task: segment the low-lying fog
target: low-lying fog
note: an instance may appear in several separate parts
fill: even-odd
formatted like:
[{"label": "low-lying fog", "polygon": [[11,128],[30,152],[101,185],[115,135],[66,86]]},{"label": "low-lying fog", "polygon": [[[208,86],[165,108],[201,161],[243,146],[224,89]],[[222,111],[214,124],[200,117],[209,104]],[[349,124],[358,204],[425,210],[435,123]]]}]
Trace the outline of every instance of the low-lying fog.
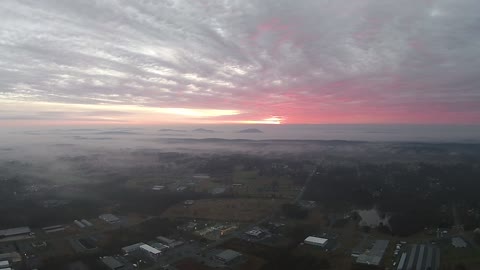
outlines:
[{"label": "low-lying fog", "polygon": [[[445,158],[453,158],[460,152],[475,152],[478,147],[477,143],[480,137],[480,126],[451,126],[375,125],[270,125],[238,126],[230,125],[216,126],[204,125],[200,126],[134,127],[83,127],[15,128],[4,129],[0,131],[0,162],[5,166],[5,162],[18,162],[28,164],[28,171],[33,175],[44,178],[70,179],[83,169],[81,165],[88,163],[90,167],[103,168],[137,168],[141,166],[158,165],[157,153],[178,152],[198,155],[239,153],[246,154],[265,155],[298,154],[303,158],[318,159],[335,156],[343,158],[360,157],[366,159],[404,161],[426,158],[440,159]],[[439,146],[442,142],[468,143],[469,147],[461,144],[454,147]],[[435,144],[429,146],[421,143]]]}]

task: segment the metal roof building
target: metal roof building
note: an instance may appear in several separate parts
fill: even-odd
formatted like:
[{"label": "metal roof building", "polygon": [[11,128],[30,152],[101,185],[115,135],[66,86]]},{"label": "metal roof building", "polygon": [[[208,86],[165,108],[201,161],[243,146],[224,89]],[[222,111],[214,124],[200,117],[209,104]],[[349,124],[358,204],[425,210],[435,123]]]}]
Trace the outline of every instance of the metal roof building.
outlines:
[{"label": "metal roof building", "polygon": [[145,245],[145,243],[141,242],[139,243],[138,243],[124,247],[120,250],[122,250],[122,252],[126,253],[130,253],[140,249],[140,246]]},{"label": "metal roof building", "polygon": [[107,256],[102,258],[101,259],[102,263],[106,265],[108,268],[113,270],[122,268],[124,265],[124,264],[113,257],[111,256]]},{"label": "metal roof building", "polygon": [[161,254],[161,251],[149,245],[145,244],[143,246],[142,244],[139,248],[153,254],[158,255],[156,254]]},{"label": "metal roof building", "polygon": [[467,243],[462,238],[458,237],[454,237],[451,239],[452,245],[456,248],[465,248],[467,247]]},{"label": "metal roof building", "polygon": [[2,268],[2,269],[10,266],[10,265],[9,261],[0,261],[0,268]]},{"label": "metal roof building", "polygon": [[6,237],[19,235],[26,234],[30,234],[31,232],[30,228],[28,227],[18,227],[16,228],[12,228],[8,229],[0,230],[0,237]]},{"label": "metal roof building", "polygon": [[394,270],[409,270],[413,269],[418,270],[438,270],[440,267],[440,252],[439,248],[431,245],[421,245],[416,244],[409,246],[406,252],[403,252],[401,256],[397,266]]},{"label": "metal roof building", "polygon": [[99,218],[107,222],[111,223],[115,223],[120,221],[120,219],[114,215],[112,214],[103,214],[99,216]]},{"label": "metal roof building", "polygon": [[389,242],[388,240],[376,240],[371,248],[366,250],[366,251],[358,256],[356,260],[356,263],[369,265],[373,265],[377,266],[380,265],[381,261],[388,246]]},{"label": "metal roof building", "polygon": [[216,255],[215,256],[216,259],[221,261],[225,263],[226,264],[228,264],[241,257],[242,255],[242,254],[238,252],[233,250],[228,249],[221,252]]},{"label": "metal roof building", "polygon": [[328,239],[324,238],[316,237],[312,236],[308,236],[304,241],[305,244],[314,245],[316,246],[325,247],[328,241]]}]

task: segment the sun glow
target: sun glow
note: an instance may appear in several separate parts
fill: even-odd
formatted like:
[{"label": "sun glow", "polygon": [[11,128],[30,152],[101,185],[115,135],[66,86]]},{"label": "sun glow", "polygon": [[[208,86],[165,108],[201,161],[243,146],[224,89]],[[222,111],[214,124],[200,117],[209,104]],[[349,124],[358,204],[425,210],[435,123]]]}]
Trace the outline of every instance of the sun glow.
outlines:
[{"label": "sun glow", "polygon": [[284,120],[284,118],[279,116],[274,116],[260,120],[251,120],[241,121],[238,123],[253,124],[282,124]]}]

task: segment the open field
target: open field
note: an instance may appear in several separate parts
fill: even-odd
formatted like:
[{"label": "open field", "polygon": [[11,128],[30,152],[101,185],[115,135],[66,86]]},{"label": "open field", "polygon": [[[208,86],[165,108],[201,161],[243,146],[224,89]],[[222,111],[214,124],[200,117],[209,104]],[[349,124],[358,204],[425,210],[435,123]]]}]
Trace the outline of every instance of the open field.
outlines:
[{"label": "open field", "polygon": [[293,180],[286,176],[262,176],[256,170],[248,171],[236,168],[232,176],[232,182],[235,186],[233,190],[235,194],[243,196],[268,197],[293,198],[297,195],[299,191],[295,185]]},{"label": "open field", "polygon": [[278,208],[287,201],[276,199],[251,199],[243,198],[241,199],[207,199],[195,201],[193,205],[187,206],[180,204],[175,205],[166,210],[162,215],[163,217],[170,218],[194,218],[214,220],[225,221],[237,221],[242,222],[255,221],[271,214],[274,210]]}]

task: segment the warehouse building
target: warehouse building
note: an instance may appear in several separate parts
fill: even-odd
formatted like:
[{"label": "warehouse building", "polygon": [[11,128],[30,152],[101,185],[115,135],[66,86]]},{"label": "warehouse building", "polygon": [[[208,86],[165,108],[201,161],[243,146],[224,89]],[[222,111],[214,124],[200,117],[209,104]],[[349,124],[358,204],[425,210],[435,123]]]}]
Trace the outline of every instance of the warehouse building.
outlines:
[{"label": "warehouse building", "polygon": [[215,259],[227,265],[233,264],[234,263],[239,260],[242,256],[242,254],[238,252],[233,250],[227,249],[215,255]]},{"label": "warehouse building", "polygon": [[124,263],[121,262],[115,258],[111,256],[105,256],[107,257],[103,257],[100,259],[103,264],[109,269],[114,270],[120,269],[124,267]]},{"label": "warehouse building", "polygon": [[31,229],[28,227],[18,227],[16,228],[12,228],[8,229],[0,230],[0,238],[10,237],[14,236],[27,235],[31,234]]},{"label": "warehouse building", "polygon": [[408,270],[412,269],[419,270],[436,270],[440,269],[440,253],[439,248],[431,245],[419,245],[415,244],[408,247],[407,251],[402,253],[398,262],[396,270]]},{"label": "warehouse building", "polygon": [[138,243],[124,247],[121,249],[124,254],[132,253],[133,252],[139,250],[142,245],[145,245],[145,243],[141,242],[139,243]]},{"label": "warehouse building", "polygon": [[149,245],[145,244],[139,247],[142,252],[149,258],[155,261],[157,261],[160,257],[162,254],[163,253],[159,250]]},{"label": "warehouse building", "polygon": [[317,237],[313,236],[308,236],[304,241],[305,244],[317,246],[321,247],[325,247],[327,245],[328,241],[328,239],[324,238]]},{"label": "warehouse building", "polygon": [[381,262],[385,252],[388,246],[389,242],[388,240],[375,240],[372,246],[357,257],[356,262],[356,263],[361,264],[377,266],[379,266]]},{"label": "warehouse building", "polygon": [[98,217],[103,220],[104,220],[104,221],[112,224],[115,223],[119,222],[120,220],[119,218],[112,214],[103,214]]}]

